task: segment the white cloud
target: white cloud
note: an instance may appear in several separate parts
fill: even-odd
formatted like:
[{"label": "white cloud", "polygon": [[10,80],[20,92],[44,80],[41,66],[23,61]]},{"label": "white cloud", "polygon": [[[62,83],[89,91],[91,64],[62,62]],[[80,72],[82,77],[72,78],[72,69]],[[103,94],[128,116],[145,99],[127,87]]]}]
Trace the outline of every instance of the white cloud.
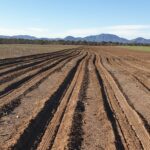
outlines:
[{"label": "white cloud", "polygon": [[128,30],[137,30],[146,29],[150,29],[150,25],[116,25],[118,26],[113,26],[107,27],[105,28],[112,29],[118,29],[116,30],[120,29],[119,30],[123,29]]},{"label": "white cloud", "polygon": [[0,26],[0,35],[10,35],[8,36],[15,35],[30,35],[39,37],[42,36],[48,36],[48,29],[40,28],[33,27],[27,28],[1,28]]},{"label": "white cloud", "polygon": [[69,35],[80,36],[84,36],[97,34],[106,33],[115,34],[119,36],[123,36],[121,37],[132,39],[132,38],[141,37],[150,38],[150,25],[119,25],[115,26],[110,26],[94,28],[84,29],[76,29],[68,31],[68,35],[71,34]]},{"label": "white cloud", "polygon": [[83,36],[94,35],[104,33],[116,34],[117,35],[126,38],[130,39],[138,37],[150,38],[150,25],[117,25],[115,26],[109,26],[92,28],[88,28],[74,29],[63,31],[56,31],[52,29],[39,28],[35,27],[25,28],[14,28],[16,29],[10,28],[1,28],[0,26],[0,35],[17,35],[24,34],[31,35],[39,37],[48,37],[52,38],[57,37],[64,37],[70,35],[78,37],[78,36],[85,37]]}]

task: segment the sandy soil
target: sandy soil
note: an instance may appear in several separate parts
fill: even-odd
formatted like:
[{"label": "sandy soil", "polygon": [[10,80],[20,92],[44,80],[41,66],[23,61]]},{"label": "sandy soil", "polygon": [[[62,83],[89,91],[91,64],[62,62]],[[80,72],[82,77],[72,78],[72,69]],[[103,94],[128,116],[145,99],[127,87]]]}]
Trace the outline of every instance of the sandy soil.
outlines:
[{"label": "sandy soil", "polygon": [[144,149],[149,150],[150,146],[150,70],[150,53],[144,52],[129,51],[123,48],[110,46],[91,47],[75,48],[53,52],[6,59],[0,60],[0,149],[40,149],[47,150],[45,149],[62,150],[66,149],[75,150],[98,150],[109,149],[107,150],[122,149],[139,150]]}]

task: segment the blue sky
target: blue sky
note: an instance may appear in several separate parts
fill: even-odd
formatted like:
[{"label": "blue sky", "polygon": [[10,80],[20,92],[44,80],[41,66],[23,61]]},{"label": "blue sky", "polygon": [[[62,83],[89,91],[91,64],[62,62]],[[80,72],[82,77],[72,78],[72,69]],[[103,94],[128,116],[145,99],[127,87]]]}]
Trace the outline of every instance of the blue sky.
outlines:
[{"label": "blue sky", "polygon": [[1,0],[0,7],[0,35],[11,35],[26,34],[35,36],[40,37],[64,37],[68,35],[79,36],[85,36],[93,34],[108,33],[116,34],[123,37],[129,38],[129,39],[137,37],[142,36],[146,38],[150,38],[150,0],[42,0]]}]

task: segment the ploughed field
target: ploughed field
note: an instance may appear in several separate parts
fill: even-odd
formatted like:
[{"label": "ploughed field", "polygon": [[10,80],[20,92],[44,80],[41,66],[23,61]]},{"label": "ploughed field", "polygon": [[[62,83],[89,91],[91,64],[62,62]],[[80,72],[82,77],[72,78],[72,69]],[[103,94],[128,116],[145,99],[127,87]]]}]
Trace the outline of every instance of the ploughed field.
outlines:
[{"label": "ploughed field", "polygon": [[117,150],[128,149],[133,150],[150,149],[150,53],[144,52],[129,51],[124,48],[106,46],[108,47],[84,47],[68,49],[49,53],[37,54],[26,56],[3,59],[0,60],[0,149],[4,150],[7,149],[25,150],[32,149],[44,150],[48,149],[57,150],[62,150],[66,149],[75,150],[81,149],[90,150],[98,150],[105,149],[112,150],[119,149]]}]

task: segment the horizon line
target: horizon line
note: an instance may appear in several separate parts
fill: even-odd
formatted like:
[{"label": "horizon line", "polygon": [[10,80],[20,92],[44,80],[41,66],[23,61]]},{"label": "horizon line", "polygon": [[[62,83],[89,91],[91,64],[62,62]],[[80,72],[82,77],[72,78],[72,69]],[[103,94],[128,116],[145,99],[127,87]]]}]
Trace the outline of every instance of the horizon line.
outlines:
[{"label": "horizon line", "polygon": [[33,37],[39,39],[44,39],[42,38],[51,39],[63,39],[67,37],[81,38],[90,37],[88,36],[93,36],[104,35],[102,34],[107,35],[114,35],[120,37],[118,38],[122,38],[128,40],[133,40],[138,38],[142,38],[148,40],[150,40],[149,38],[146,38],[142,36],[138,36],[134,38],[131,39],[123,37],[124,36],[120,36],[116,34],[106,33],[101,33],[99,34],[93,34],[85,36],[79,36],[69,35],[62,37],[53,37],[39,36],[27,34],[21,34],[7,35],[0,34],[0,36],[4,36],[10,38],[8,37],[21,36],[28,36]]}]

